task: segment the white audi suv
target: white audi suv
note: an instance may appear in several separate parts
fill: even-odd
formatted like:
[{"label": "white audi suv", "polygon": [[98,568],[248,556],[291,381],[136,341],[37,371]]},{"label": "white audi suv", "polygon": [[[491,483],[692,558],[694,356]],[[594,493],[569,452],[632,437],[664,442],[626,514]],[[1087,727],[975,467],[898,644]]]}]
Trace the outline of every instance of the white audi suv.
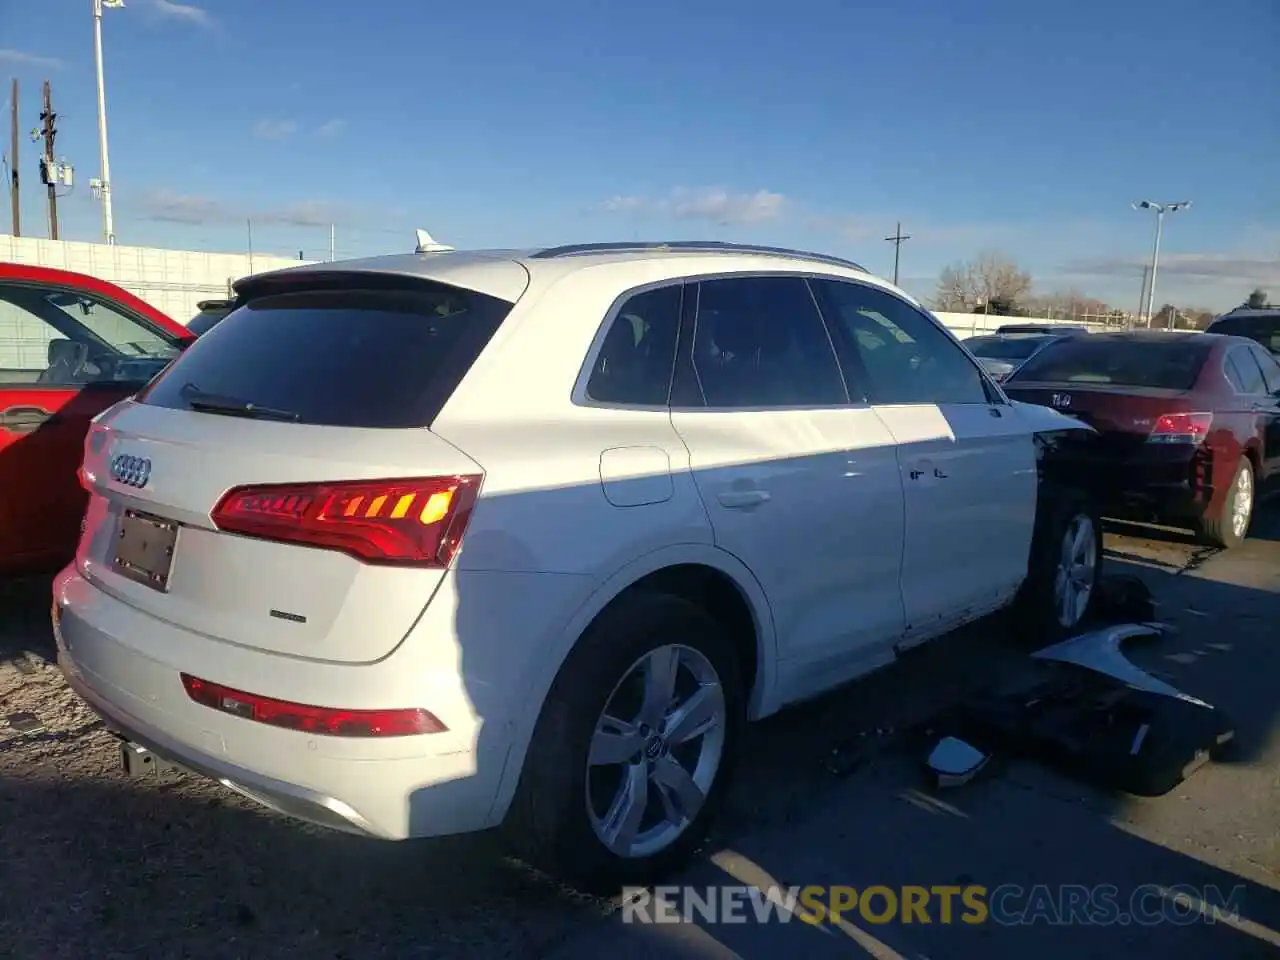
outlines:
[{"label": "white audi suv", "polygon": [[696,849],[724,793],[744,725],[892,662],[902,651],[1009,605],[1038,636],[1073,630],[1087,614],[1101,562],[1100,525],[1087,488],[1090,428],[1053,410],[1011,402],[958,341],[912,298],[845,259],[775,248],[676,242],[586,245],[529,251],[435,252],[304,266],[241,280],[235,308],[138,395],[101,414],[87,438],[81,479],[91,495],[77,556],[54,583],[53,616],[61,666],[72,686],[123,740],[126,756],[148,755],[209,777],[282,813],[375,838],[402,839],[502,827],[521,857],[585,890],[644,881],[672,868]]}]

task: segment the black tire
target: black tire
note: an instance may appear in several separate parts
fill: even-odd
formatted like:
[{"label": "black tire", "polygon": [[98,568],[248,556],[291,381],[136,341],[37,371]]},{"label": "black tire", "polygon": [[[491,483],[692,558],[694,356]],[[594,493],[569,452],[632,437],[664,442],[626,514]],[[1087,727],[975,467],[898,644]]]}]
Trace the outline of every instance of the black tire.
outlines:
[{"label": "black tire", "polygon": [[[1207,514],[1200,518],[1195,527],[1196,539],[1204,545],[1220,548],[1233,548],[1240,545],[1246,538],[1256,505],[1256,476],[1251,461],[1246,457],[1241,457],[1233,475],[1229,491],[1221,507],[1211,515]],[[1239,495],[1239,485],[1242,474],[1247,473],[1250,481],[1248,489],[1251,497],[1249,522],[1241,534],[1236,534],[1233,524],[1235,502]]]},{"label": "black tire", "polygon": [[[639,591],[622,597],[600,615],[569,655],[547,696],[527,753],[516,793],[502,829],[507,842],[521,861],[582,892],[611,895],[628,885],[646,885],[680,867],[699,849],[727,790],[745,717],[746,700],[739,657],[721,625],[694,602],[658,592]],[[725,735],[719,768],[697,816],[668,847],[649,856],[630,858],[613,853],[598,837],[587,809],[587,761],[591,735],[616,686],[645,654],[670,643],[693,648],[707,658],[719,676],[725,704]]]},{"label": "black tire", "polygon": [[[1015,626],[1020,641],[1033,648],[1055,643],[1075,633],[1088,620],[1096,605],[1103,563],[1102,526],[1097,502],[1082,491],[1058,487],[1045,487],[1039,505],[1028,564],[1028,576],[1014,606]],[[1074,623],[1064,624],[1058,616],[1055,583],[1064,540],[1078,517],[1086,519],[1092,524],[1094,539],[1094,570],[1093,583],[1087,607]]]}]

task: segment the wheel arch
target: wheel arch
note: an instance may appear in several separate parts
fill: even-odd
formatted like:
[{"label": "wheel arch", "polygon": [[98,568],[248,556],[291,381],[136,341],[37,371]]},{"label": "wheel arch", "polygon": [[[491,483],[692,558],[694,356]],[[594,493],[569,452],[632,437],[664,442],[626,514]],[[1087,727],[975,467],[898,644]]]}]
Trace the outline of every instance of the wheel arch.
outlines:
[{"label": "wheel arch", "polygon": [[[774,695],[777,685],[778,648],[772,613],[762,587],[747,567],[732,554],[708,544],[683,544],[660,548],[630,562],[598,584],[559,631],[553,634],[539,674],[530,678],[523,706],[510,732],[511,745],[490,815],[492,823],[503,819],[516,791],[532,735],[547,695],[573,649],[591,625],[606,609],[633,590],[655,587],[703,603],[733,603],[735,598],[741,604],[733,615],[750,617],[751,637],[738,632],[734,642],[744,654],[750,651],[753,657],[742,664],[751,681],[747,712],[749,721],[759,719],[777,710]],[[744,618],[735,622],[740,629],[747,625]]]}]

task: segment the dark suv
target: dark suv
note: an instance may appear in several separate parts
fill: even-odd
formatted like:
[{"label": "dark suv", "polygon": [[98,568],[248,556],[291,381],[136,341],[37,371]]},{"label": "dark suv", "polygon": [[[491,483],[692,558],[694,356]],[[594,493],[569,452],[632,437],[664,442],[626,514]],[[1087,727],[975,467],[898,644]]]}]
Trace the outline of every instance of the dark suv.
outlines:
[{"label": "dark suv", "polygon": [[187,328],[197,336],[201,336],[214,326],[230,312],[234,305],[234,301],[229,299],[209,300],[202,301],[197,305],[200,312],[187,324]]},{"label": "dark suv", "polygon": [[1206,333],[1241,336],[1251,339],[1265,347],[1274,355],[1280,356],[1280,306],[1269,306],[1262,308],[1239,308],[1217,318],[1206,328]]}]

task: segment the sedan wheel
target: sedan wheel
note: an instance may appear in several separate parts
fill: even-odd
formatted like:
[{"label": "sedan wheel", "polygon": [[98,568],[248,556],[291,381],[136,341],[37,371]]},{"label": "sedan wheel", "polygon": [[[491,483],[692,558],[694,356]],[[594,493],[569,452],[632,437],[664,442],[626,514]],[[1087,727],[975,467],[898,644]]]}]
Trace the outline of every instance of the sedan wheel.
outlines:
[{"label": "sedan wheel", "polygon": [[1235,538],[1243,540],[1249,528],[1254,503],[1253,474],[1251,469],[1242,469],[1238,473],[1232,495],[1231,518],[1232,533]]}]

